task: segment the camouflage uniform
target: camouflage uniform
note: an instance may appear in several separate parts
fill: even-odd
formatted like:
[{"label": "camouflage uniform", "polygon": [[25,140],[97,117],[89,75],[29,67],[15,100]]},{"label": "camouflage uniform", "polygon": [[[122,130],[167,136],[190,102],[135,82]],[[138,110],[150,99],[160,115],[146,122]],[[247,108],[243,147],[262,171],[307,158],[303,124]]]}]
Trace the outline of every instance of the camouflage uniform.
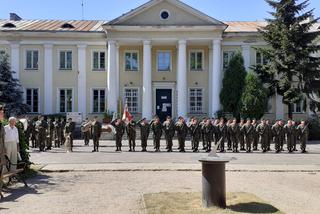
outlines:
[{"label": "camouflage uniform", "polygon": [[149,123],[145,123],[141,121],[145,120],[143,119],[137,122],[138,127],[139,125],[140,131],[141,143],[142,151],[144,152],[148,150],[146,150],[147,146],[147,142],[149,135],[150,130],[150,126]]},{"label": "camouflage uniform", "polygon": [[135,146],[136,146],[135,142],[136,138],[136,123],[133,121],[129,121],[131,122],[127,123],[126,128],[126,132],[128,137],[129,147],[129,151],[135,151]]},{"label": "camouflage uniform", "polygon": [[245,150],[245,145],[244,136],[244,132],[242,130],[242,126],[243,128],[244,124],[239,124],[239,130],[238,141],[240,144],[240,150],[243,151]]},{"label": "camouflage uniform", "polygon": [[168,152],[171,152],[172,150],[173,142],[173,138],[175,134],[175,128],[174,123],[171,119],[171,121],[165,121],[163,124],[163,128],[165,136],[167,147]]},{"label": "camouflage uniform", "polygon": [[211,147],[213,135],[213,130],[214,128],[211,122],[208,124],[204,124],[203,127],[203,131],[205,138],[206,145],[205,146],[207,152],[210,152],[211,151]]},{"label": "camouflage uniform", "polygon": [[290,153],[293,151],[294,135],[295,131],[294,133],[294,127],[291,125],[286,124],[283,129],[285,134],[286,144],[287,142],[287,148]]},{"label": "camouflage uniform", "polygon": [[[90,139],[90,134],[91,136],[90,129],[87,129],[89,130],[83,132],[84,143],[85,145],[89,145]],[[81,124],[81,128],[83,128],[87,125],[89,121],[85,121]]]},{"label": "camouflage uniform", "polygon": [[259,135],[256,130],[258,124],[256,123],[254,124],[252,124],[254,129],[253,134],[253,149],[254,151],[258,150],[258,147]]},{"label": "camouflage uniform", "polygon": [[68,150],[69,152],[69,149],[72,153],[73,149],[73,141],[74,137],[75,123],[71,121],[68,121],[65,126],[64,129],[64,135],[69,137],[70,143],[70,145],[66,145]]},{"label": "camouflage uniform", "polygon": [[179,148],[180,152],[185,152],[185,142],[188,132],[188,127],[184,121],[183,123],[177,122],[175,125],[175,129],[177,132],[178,144],[179,142]]},{"label": "camouflage uniform", "polygon": [[152,121],[151,124],[151,129],[153,132],[153,137],[155,149],[156,152],[160,151],[160,142],[162,134],[162,124],[160,122]]},{"label": "camouflage uniform", "polygon": [[192,142],[194,149],[193,147],[193,152],[197,152],[198,151],[199,143],[199,142],[201,138],[202,131],[200,123],[195,123],[197,124],[189,124],[188,129],[189,127],[189,131],[191,135],[192,140],[191,138],[191,142]]},{"label": "camouflage uniform", "polygon": [[99,141],[101,136],[102,130],[102,125],[99,121],[95,121],[95,123],[94,121],[91,127],[91,133],[93,141],[93,145],[94,147],[93,152],[99,152]]},{"label": "camouflage uniform", "polygon": [[61,123],[57,120],[56,119],[53,123],[53,136],[54,144],[56,148],[59,147],[60,147],[62,139],[61,140],[62,133],[61,135],[62,131]]},{"label": "camouflage uniform", "polygon": [[306,152],[306,144],[308,140],[309,133],[309,129],[307,125],[304,125],[304,126],[300,124],[297,129],[298,129],[298,138],[300,142],[300,148],[302,153]]},{"label": "camouflage uniform", "polygon": [[37,140],[39,148],[40,151],[44,151],[45,147],[46,139],[47,135],[47,131],[48,125],[46,121],[42,120],[43,121],[39,120],[36,123],[35,128],[37,132]]},{"label": "camouflage uniform", "polygon": [[113,121],[112,120],[111,125],[115,127],[116,133],[115,135],[116,139],[116,151],[121,151],[122,143],[122,138],[124,134],[125,130],[125,126],[122,120],[120,123],[116,123],[117,119]]},{"label": "camouflage uniform", "polygon": [[239,128],[238,124],[234,123],[235,124],[230,124],[228,127],[228,134],[230,138],[232,144],[232,148],[233,152],[238,152],[238,140],[239,132]]},{"label": "camouflage uniform", "polygon": [[275,149],[278,154],[281,150],[281,142],[283,134],[283,130],[281,126],[279,124],[275,124],[272,126],[273,140],[273,141],[275,145]]},{"label": "camouflage uniform", "polygon": [[247,152],[251,152],[251,147],[253,142],[254,132],[255,131],[253,125],[251,124],[246,124],[242,126],[241,130],[244,134],[245,139],[246,151]]},{"label": "camouflage uniform", "polygon": [[228,128],[226,124],[219,124],[218,129],[219,127],[219,134],[220,138],[219,140],[220,148],[220,152],[224,152],[225,150],[224,146],[226,139],[227,141],[228,133]]},{"label": "camouflage uniform", "polygon": [[46,148],[47,150],[51,150],[52,146],[53,135],[53,131],[54,127],[52,121],[49,119],[47,123],[48,124],[47,135]]},{"label": "camouflage uniform", "polygon": [[257,126],[256,131],[258,135],[260,144],[261,144],[261,150],[262,148],[263,152],[266,152],[268,149],[268,141],[269,137],[268,126],[265,124],[262,123]]}]

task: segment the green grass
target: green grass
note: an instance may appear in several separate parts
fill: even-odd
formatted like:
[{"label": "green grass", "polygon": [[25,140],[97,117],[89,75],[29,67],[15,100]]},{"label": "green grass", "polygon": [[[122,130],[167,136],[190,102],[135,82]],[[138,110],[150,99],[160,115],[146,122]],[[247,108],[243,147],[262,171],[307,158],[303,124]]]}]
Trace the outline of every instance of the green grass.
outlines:
[{"label": "green grass", "polygon": [[240,193],[227,193],[227,209],[214,208],[206,209],[202,207],[201,193],[167,193],[145,194],[144,199],[146,209],[148,214],[205,214],[210,213],[221,214],[244,213],[261,213],[284,214],[280,210],[252,194],[239,192]]}]

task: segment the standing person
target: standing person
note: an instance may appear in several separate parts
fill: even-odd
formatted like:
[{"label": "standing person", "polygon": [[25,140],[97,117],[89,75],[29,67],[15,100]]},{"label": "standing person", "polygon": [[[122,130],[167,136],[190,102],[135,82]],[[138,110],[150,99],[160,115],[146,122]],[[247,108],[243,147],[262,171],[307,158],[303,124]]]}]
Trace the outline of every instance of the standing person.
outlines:
[{"label": "standing person", "polygon": [[293,152],[294,134],[294,130],[293,130],[294,128],[292,124],[292,120],[290,118],[287,123],[284,127],[285,138],[286,140],[288,152],[291,153]]},{"label": "standing person", "polygon": [[68,122],[66,124],[64,128],[64,134],[66,142],[66,147],[68,152],[73,152],[73,142],[74,136],[75,124],[72,120],[72,118],[68,118]]},{"label": "standing person", "polygon": [[122,143],[122,138],[125,132],[125,125],[123,121],[120,119],[118,118],[114,120],[111,123],[111,125],[115,128],[116,134],[115,132],[116,142],[116,151],[121,151]]},{"label": "standing person", "polygon": [[29,125],[28,128],[30,128],[30,133],[31,137],[30,138],[31,142],[31,146],[32,148],[36,148],[37,136],[37,134],[35,126],[36,123],[34,119],[32,120],[31,120]]},{"label": "standing person", "polygon": [[37,132],[37,142],[40,151],[44,151],[45,147],[46,139],[47,135],[47,131],[48,125],[46,121],[45,121],[43,116],[41,114],[38,118],[38,121],[36,123],[35,128]]},{"label": "standing person", "polygon": [[244,125],[244,119],[241,119],[239,125],[239,135],[238,140],[240,144],[240,151],[245,151],[245,147],[244,136],[244,131],[243,133],[242,128]]},{"label": "standing person", "polygon": [[140,130],[140,134],[141,142],[142,152],[146,152],[147,150],[147,143],[150,131],[150,126],[146,119],[147,118],[142,118],[141,120],[137,122],[138,127],[139,125]]},{"label": "standing person", "polygon": [[207,145],[206,138],[205,129],[204,131],[205,127],[205,126],[207,119],[205,118],[204,117],[200,123],[201,131],[202,148],[202,150],[207,150]]},{"label": "standing person", "polygon": [[298,138],[300,142],[300,145],[301,153],[305,153],[306,151],[306,145],[309,135],[309,129],[304,120],[302,120],[300,124],[297,128],[298,132]]},{"label": "standing person", "polygon": [[249,117],[246,122],[242,127],[241,130],[244,134],[245,139],[246,151],[248,153],[252,152],[251,151],[251,147],[253,142],[254,132],[254,128],[251,122],[251,120]]},{"label": "standing person", "polygon": [[48,127],[47,132],[46,150],[51,150],[52,146],[53,134],[53,129],[54,129],[52,120],[50,120],[52,119],[48,117],[47,120]]},{"label": "standing person", "polygon": [[219,128],[220,137],[219,142],[220,148],[220,152],[224,152],[225,150],[225,144],[224,146],[226,139],[227,141],[228,133],[228,128],[226,124],[225,123],[224,118],[222,118],[220,119]]},{"label": "standing person", "polygon": [[203,131],[205,138],[206,146],[205,144],[206,152],[210,152],[211,151],[211,147],[213,135],[213,130],[214,128],[212,123],[210,119],[207,119],[205,122],[204,126],[203,124]]},{"label": "standing person", "polygon": [[232,149],[234,153],[237,153],[238,151],[238,143],[239,131],[239,127],[237,123],[237,119],[236,121],[235,117],[229,125],[228,128],[228,134],[230,137],[230,139],[232,143]]},{"label": "standing person", "polygon": [[284,147],[284,143],[286,140],[285,135],[284,124],[285,126],[284,121],[280,120],[280,123],[279,123],[281,130],[280,143],[280,147],[281,151],[284,151],[283,145]]},{"label": "standing person", "polygon": [[191,138],[192,143],[194,146],[193,152],[198,152],[199,142],[201,138],[202,132],[202,127],[197,118],[193,118],[190,122],[188,126],[190,134],[192,139]]},{"label": "standing person", "polygon": [[254,119],[253,118],[252,123],[254,129],[253,134],[253,151],[257,151],[258,150],[258,146],[259,136],[256,130],[258,124],[257,123],[256,119]]},{"label": "standing person", "polygon": [[54,122],[53,123],[53,133],[54,145],[56,148],[60,147],[61,143],[61,135],[62,129],[61,124],[58,117],[56,117]]},{"label": "standing person", "polygon": [[256,131],[258,135],[258,138],[261,145],[262,151],[263,153],[267,152],[268,148],[268,139],[269,135],[268,130],[268,125],[267,127],[265,119],[262,118],[260,123],[261,124],[257,125]]},{"label": "standing person", "polygon": [[157,115],[151,123],[151,129],[153,132],[153,137],[155,148],[155,152],[160,152],[160,142],[162,134],[162,123],[161,125],[160,119]]},{"label": "standing person", "polygon": [[91,128],[92,124],[90,120],[89,122],[89,118],[87,118],[82,122],[81,126],[81,130],[83,134],[84,141],[84,145],[87,146],[89,145],[91,132]]},{"label": "standing person", "polygon": [[293,133],[293,151],[297,151],[296,147],[298,135],[298,127],[295,121],[293,120],[292,119]]},{"label": "standing person", "polygon": [[271,151],[271,148],[272,136],[273,138],[272,134],[272,130],[271,129],[272,127],[269,119],[267,119],[266,122],[268,134],[267,147],[267,151]]},{"label": "standing person", "polygon": [[31,121],[28,117],[27,119],[27,128],[24,133],[25,133],[25,137],[27,145],[29,146],[30,144],[30,140],[32,133],[32,127],[31,123],[32,125],[32,119]]},{"label": "standing person", "polygon": [[92,152],[99,152],[99,141],[101,136],[102,130],[102,124],[97,120],[98,118],[99,117],[95,116],[92,123],[91,127],[91,131],[93,142],[93,144],[94,148]]},{"label": "standing person", "polygon": [[214,144],[217,145],[217,142],[218,144],[220,138],[219,125],[220,121],[219,119],[215,119],[213,125],[213,130]]},{"label": "standing person", "polygon": [[135,145],[136,135],[136,123],[132,120],[130,120],[126,125],[126,130],[128,138],[129,146],[129,152],[135,152],[135,148],[136,144]]},{"label": "standing person", "polygon": [[178,121],[175,125],[175,130],[177,131],[177,135],[179,146],[179,152],[185,152],[185,142],[188,132],[188,127],[186,123],[184,118],[181,116],[179,116]]},{"label": "standing person", "polygon": [[163,124],[163,128],[165,136],[167,148],[167,152],[172,152],[173,140],[173,138],[175,134],[175,127],[174,122],[173,122],[171,117],[169,116],[167,116],[166,120]]},{"label": "standing person", "polygon": [[62,118],[61,121],[61,145],[64,145],[65,143],[66,138],[65,140],[64,130],[66,125],[66,118]]},{"label": "standing person", "polygon": [[[17,128],[16,127],[16,118],[14,117],[10,117],[9,120],[9,124],[4,127],[5,134],[5,138],[4,142],[5,146],[6,154],[12,164],[10,166],[10,171],[12,171],[16,170],[17,159],[18,155],[19,147],[19,133]],[[8,169],[4,168],[5,172],[4,170],[4,174],[7,170]]]},{"label": "standing person", "polygon": [[[232,143],[231,138],[229,132],[227,131],[227,145],[228,149],[227,147],[228,150],[232,150]],[[230,119],[229,119],[226,124],[227,128],[227,130],[230,130],[229,129],[230,125],[232,124],[232,120]]]},{"label": "standing person", "polygon": [[283,134],[283,130],[281,126],[281,120],[278,121],[273,125],[271,129],[273,134],[273,141],[275,145],[276,154],[277,153],[281,152],[281,139]]}]

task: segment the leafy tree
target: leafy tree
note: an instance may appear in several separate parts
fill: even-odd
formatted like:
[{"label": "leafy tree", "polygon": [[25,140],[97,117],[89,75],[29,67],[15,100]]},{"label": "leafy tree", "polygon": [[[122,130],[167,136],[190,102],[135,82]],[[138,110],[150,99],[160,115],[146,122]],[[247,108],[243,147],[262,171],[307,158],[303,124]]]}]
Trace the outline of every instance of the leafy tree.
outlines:
[{"label": "leafy tree", "polygon": [[242,105],[241,110],[241,115],[244,117],[254,118],[259,119],[264,115],[267,105],[267,92],[258,76],[251,72],[249,73],[248,73],[245,79],[245,87],[241,97],[241,101]]},{"label": "leafy tree", "polygon": [[9,64],[8,55],[5,55],[0,57],[0,102],[4,104],[5,104],[5,113],[7,118],[11,115],[15,115],[17,116],[22,115],[28,112],[29,110],[29,106],[23,103],[23,99],[21,87],[18,80],[13,78],[12,73],[15,73],[11,69]]},{"label": "leafy tree", "polygon": [[292,119],[292,104],[296,103],[305,97],[310,95],[315,89],[312,83],[315,79],[320,77],[319,67],[320,65],[320,58],[313,55],[320,50],[320,46],[313,42],[320,35],[320,31],[311,29],[320,18],[313,19],[313,9],[308,11],[304,12],[309,4],[309,0],[306,0],[300,3],[296,0],[265,0],[274,10],[274,12],[270,12],[272,19],[265,19],[268,23],[266,27],[260,29],[263,39],[268,43],[269,47],[265,49],[259,49],[264,56],[270,62],[264,66],[257,66],[255,70],[260,76],[261,80],[265,83],[268,89],[269,96],[276,92],[283,96],[283,103],[288,106],[288,117]]},{"label": "leafy tree", "polygon": [[225,112],[229,112],[233,114],[233,116],[239,118],[240,114],[241,102],[241,97],[244,86],[246,74],[246,71],[244,65],[244,61],[242,56],[240,52],[237,52],[231,59],[227,69],[226,68],[225,74],[223,80],[223,84],[220,96],[221,103],[223,107],[223,111]]}]

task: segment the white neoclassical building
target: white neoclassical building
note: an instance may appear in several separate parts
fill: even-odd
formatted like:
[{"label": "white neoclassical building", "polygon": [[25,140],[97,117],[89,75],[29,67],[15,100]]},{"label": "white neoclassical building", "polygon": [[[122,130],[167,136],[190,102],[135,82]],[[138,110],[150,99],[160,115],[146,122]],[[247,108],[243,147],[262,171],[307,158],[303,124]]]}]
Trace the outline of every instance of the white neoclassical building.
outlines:
[{"label": "white neoclassical building", "polygon": [[[262,39],[258,32],[258,28],[265,25],[265,22],[225,22],[219,21],[177,0],[151,0],[145,4],[111,21],[83,21],[27,20],[21,19],[16,14],[11,14],[11,19],[5,20],[0,20],[0,54],[9,53],[12,68],[15,72],[15,77],[19,79],[24,89],[25,101],[31,108],[30,114],[51,114],[71,112],[81,112],[86,116],[100,115],[107,110],[118,113],[126,101],[129,111],[138,117],[151,118],[155,113],[161,117],[168,115],[175,117],[195,115],[200,116],[214,116],[215,112],[221,108],[219,96],[224,72],[232,55],[237,51],[241,51],[244,58],[245,66],[248,71],[252,65],[266,62],[261,53],[257,52],[255,48],[267,45]],[[269,100],[269,105],[265,115],[272,119],[285,117],[287,110],[282,103],[282,96],[275,96]],[[306,117],[310,111],[304,112],[300,102],[294,105],[294,118]],[[313,26],[316,30],[320,26]]]}]

